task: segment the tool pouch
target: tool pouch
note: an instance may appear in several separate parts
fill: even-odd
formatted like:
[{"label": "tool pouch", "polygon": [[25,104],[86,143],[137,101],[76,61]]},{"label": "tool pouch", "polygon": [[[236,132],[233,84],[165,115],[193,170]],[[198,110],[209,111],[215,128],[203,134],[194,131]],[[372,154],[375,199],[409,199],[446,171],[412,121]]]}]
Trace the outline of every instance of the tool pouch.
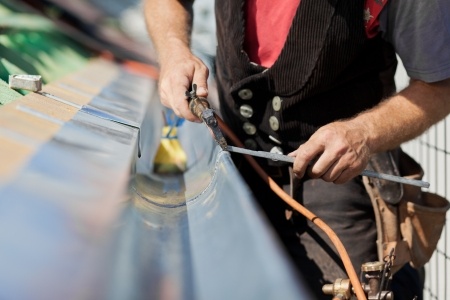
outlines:
[{"label": "tool pouch", "polygon": [[[450,204],[446,199],[436,194],[422,191],[420,187],[390,182],[380,179],[364,177],[363,181],[371,199],[374,209],[377,228],[377,241],[378,255],[381,262],[394,248],[395,260],[392,269],[393,274],[408,262],[415,268],[419,268],[429,261],[439,241],[445,222],[445,216]],[[424,173],[420,165],[404,152],[399,149],[395,151],[381,153],[374,156],[369,163],[369,168],[377,172],[390,174],[418,180],[422,179]]]}]

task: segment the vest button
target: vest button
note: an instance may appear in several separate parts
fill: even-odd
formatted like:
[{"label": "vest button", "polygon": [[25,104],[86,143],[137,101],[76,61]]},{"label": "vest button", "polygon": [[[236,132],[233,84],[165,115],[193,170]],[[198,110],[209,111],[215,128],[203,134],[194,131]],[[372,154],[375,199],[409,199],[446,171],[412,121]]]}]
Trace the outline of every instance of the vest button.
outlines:
[{"label": "vest button", "polygon": [[282,143],[282,142],[271,135],[269,135],[269,139],[276,143],[281,145]]},{"label": "vest button", "polygon": [[279,123],[278,119],[274,116],[271,116],[269,119],[270,128],[274,131],[277,131],[279,128]]},{"label": "vest button", "polygon": [[247,149],[253,150],[257,150],[257,144],[255,140],[251,139],[248,139],[244,141],[244,144]]},{"label": "vest button", "polygon": [[274,110],[275,111],[279,111],[281,108],[281,103],[282,101],[280,97],[279,96],[275,96],[274,98],[273,96],[272,102],[272,106]]},{"label": "vest button", "polygon": [[240,91],[239,89],[238,96],[243,100],[250,100],[253,96],[253,94],[251,90],[249,89],[241,89]]},{"label": "vest button", "polygon": [[245,117],[246,118],[251,118],[253,114],[253,110],[251,106],[249,105],[242,105],[240,108],[240,112],[241,116]]},{"label": "vest button", "polygon": [[270,153],[279,154],[283,155],[283,151],[280,147],[276,146],[274,147],[270,150]]},{"label": "vest button", "polygon": [[243,129],[246,134],[250,135],[254,135],[256,132],[257,131],[256,126],[248,122],[245,122],[243,125]]}]

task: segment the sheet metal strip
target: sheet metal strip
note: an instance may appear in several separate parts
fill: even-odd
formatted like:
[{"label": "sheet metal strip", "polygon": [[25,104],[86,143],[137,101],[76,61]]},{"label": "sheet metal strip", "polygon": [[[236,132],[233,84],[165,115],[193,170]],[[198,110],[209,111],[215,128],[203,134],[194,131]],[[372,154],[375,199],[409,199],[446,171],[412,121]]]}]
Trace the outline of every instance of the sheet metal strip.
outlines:
[{"label": "sheet metal strip", "polygon": [[[389,174],[380,173],[370,170],[363,170],[360,174],[364,176],[376,178],[391,181],[400,183],[410,185],[427,188],[431,185],[427,182],[420,180],[416,180],[408,178],[393,175]],[[227,150],[233,152],[259,157],[291,163],[294,163],[295,158],[290,156],[273,153],[262,151],[255,151],[247,149],[231,146],[227,146]]]}]

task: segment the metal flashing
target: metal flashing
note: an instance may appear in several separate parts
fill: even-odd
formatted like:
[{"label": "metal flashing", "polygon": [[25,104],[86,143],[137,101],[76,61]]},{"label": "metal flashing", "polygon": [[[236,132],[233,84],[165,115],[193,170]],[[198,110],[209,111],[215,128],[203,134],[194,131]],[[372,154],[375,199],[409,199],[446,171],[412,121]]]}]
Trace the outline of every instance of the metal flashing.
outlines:
[{"label": "metal flashing", "polygon": [[[248,189],[231,160],[229,153],[221,150],[214,141],[206,127],[201,124],[185,122],[178,129],[179,140],[188,157],[187,171],[181,175],[164,177],[152,173],[154,157],[164,125],[155,80],[140,78],[120,69],[120,76],[115,77],[100,90],[101,98],[93,96],[86,106],[119,117],[132,127],[78,110],[64,123],[52,138],[41,145],[11,180],[0,184],[0,235],[3,245],[0,250],[0,299],[168,299],[278,299],[309,299],[307,289],[297,277],[283,251],[262,216]],[[137,157],[139,127],[141,131],[142,157]],[[40,118],[40,113],[33,113],[31,117]],[[46,98],[44,104],[56,103]]]}]

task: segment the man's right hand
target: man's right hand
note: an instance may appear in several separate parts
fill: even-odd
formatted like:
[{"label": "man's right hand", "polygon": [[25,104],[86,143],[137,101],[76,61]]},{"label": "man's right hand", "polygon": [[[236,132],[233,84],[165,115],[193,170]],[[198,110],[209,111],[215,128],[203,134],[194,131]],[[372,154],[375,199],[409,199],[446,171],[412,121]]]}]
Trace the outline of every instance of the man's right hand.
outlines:
[{"label": "man's right hand", "polygon": [[208,93],[207,88],[207,80],[209,71],[205,64],[197,57],[192,54],[189,45],[193,16],[193,0],[144,0],[144,12],[148,29],[159,58],[160,69],[159,90],[162,104],[172,109],[176,115],[190,121],[199,122],[201,121],[189,111],[186,91],[190,91],[192,84],[197,84],[197,96],[207,97]]},{"label": "man's right hand", "polygon": [[205,98],[208,96],[207,79],[209,75],[209,71],[205,64],[188,49],[181,50],[180,48],[176,49],[172,48],[170,54],[166,53],[161,57],[160,64],[161,66],[159,82],[159,91],[162,104],[172,109],[176,115],[193,122],[202,122],[189,110],[186,92],[190,90],[194,82],[197,86],[197,95]]}]

